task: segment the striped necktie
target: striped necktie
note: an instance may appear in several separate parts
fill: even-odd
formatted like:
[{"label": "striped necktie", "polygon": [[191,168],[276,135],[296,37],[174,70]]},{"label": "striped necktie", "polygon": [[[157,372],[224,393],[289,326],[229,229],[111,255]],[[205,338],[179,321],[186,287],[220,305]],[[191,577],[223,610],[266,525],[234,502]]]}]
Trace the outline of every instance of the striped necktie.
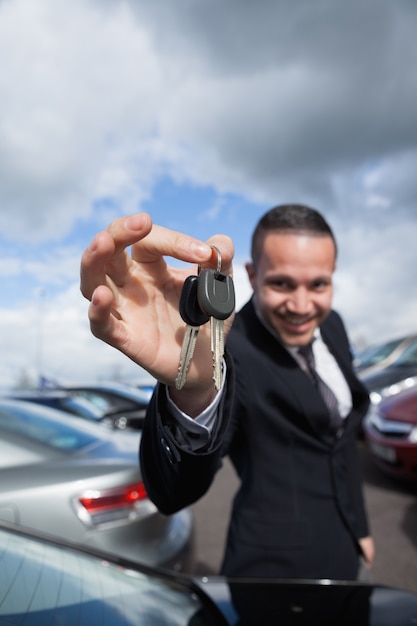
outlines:
[{"label": "striped necktie", "polygon": [[343,425],[343,419],[340,414],[338,405],[338,401],[335,395],[331,389],[317,373],[313,351],[311,342],[310,344],[301,347],[297,350],[304,360],[308,372],[313,382],[320,394],[329,411],[330,417],[329,427],[333,434],[337,435],[341,434],[341,429]]}]

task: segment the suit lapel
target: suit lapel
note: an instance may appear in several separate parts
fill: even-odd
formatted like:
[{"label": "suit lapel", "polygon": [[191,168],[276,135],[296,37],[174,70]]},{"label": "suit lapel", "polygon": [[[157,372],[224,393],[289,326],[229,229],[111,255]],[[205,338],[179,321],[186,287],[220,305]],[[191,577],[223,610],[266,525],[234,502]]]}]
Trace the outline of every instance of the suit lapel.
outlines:
[{"label": "suit lapel", "polygon": [[329,350],[333,355],[345,378],[352,393],[358,391],[363,393],[363,389],[362,385],[357,378],[352,368],[351,362],[348,356],[348,346],[344,346],[332,331],[331,326],[329,327],[325,322],[321,330],[322,337]]},{"label": "suit lapel", "polygon": [[[306,429],[321,439],[326,439],[324,435],[328,419],[328,411],[323,400],[309,377],[299,366],[295,360],[279,341],[260,321],[255,311],[252,301],[250,301],[239,314],[239,326],[244,326],[244,334],[271,360],[271,370],[275,370],[277,375],[285,385],[288,392],[286,397],[290,398],[294,406],[293,420],[302,428]],[[302,418],[300,423],[300,414]]]}]

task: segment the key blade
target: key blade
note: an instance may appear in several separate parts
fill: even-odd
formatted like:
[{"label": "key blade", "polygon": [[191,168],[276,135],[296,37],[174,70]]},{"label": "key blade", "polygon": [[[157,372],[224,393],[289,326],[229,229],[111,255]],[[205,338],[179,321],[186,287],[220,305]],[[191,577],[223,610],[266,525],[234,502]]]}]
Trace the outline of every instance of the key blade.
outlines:
[{"label": "key blade", "polygon": [[177,376],[175,382],[175,386],[177,390],[181,390],[184,386],[186,381],[186,377],[192,357],[194,353],[197,338],[200,327],[196,327],[187,325],[181,350],[180,357],[180,362]]},{"label": "key blade", "polygon": [[224,352],[224,321],[213,317],[211,319],[211,346],[213,361],[213,379],[216,390],[220,390],[222,383],[222,363]]}]

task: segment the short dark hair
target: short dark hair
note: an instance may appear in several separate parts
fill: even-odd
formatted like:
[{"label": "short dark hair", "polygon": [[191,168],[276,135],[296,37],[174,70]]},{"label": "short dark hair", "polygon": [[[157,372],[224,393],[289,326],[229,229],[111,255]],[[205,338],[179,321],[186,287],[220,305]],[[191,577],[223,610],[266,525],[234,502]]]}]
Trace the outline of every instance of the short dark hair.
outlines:
[{"label": "short dark hair", "polygon": [[274,207],[265,213],[258,222],[252,235],[251,254],[253,262],[258,261],[261,243],[266,233],[272,231],[279,231],[283,233],[291,233],[303,234],[307,233],[314,236],[330,236],[333,241],[335,248],[335,253],[337,256],[337,244],[332,230],[327,222],[321,214],[316,210],[310,207],[299,204],[285,204]]}]

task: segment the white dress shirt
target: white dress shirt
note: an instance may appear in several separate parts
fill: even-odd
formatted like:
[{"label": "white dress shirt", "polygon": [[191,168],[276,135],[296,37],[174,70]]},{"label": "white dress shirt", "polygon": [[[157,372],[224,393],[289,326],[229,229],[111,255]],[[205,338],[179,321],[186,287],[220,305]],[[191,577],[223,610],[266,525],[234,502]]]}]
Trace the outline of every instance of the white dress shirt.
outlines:
[{"label": "white dress shirt", "polygon": [[[322,339],[320,330],[316,329],[312,346],[316,370],[321,379],[325,382],[335,395],[338,401],[339,414],[344,419],[352,409],[352,399],[350,390],[346,380],[339,367],[335,359]],[[304,360],[300,357],[297,347],[289,347],[285,346],[290,353],[304,371],[306,367]]]},{"label": "white dress shirt", "polygon": [[[223,384],[212,403],[200,414],[195,419],[189,416],[178,408],[169,396],[169,392],[167,389],[168,400],[172,416],[176,419],[180,428],[176,437],[182,439],[181,443],[186,444],[194,451],[202,447],[208,443],[212,429],[216,419],[218,406],[223,392],[224,382],[226,375],[226,365],[223,361]],[[314,332],[313,351],[317,373],[332,390],[338,401],[340,417],[344,418],[348,415],[352,407],[352,399],[349,387],[335,359],[322,339],[319,328]],[[305,371],[305,363],[298,353],[298,347],[290,347],[282,344],[301,367]],[[259,319],[280,342],[276,332],[267,325],[258,312]]]}]

